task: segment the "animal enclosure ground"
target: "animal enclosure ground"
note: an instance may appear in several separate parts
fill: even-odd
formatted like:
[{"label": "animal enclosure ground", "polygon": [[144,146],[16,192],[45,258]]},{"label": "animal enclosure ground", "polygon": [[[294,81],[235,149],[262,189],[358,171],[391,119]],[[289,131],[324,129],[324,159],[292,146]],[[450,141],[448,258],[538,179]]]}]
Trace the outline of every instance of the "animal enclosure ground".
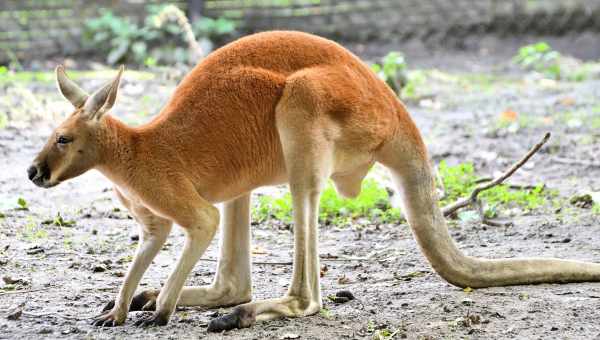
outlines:
[{"label": "animal enclosure ground", "polygon": [[[68,112],[69,104],[60,97],[51,78],[37,75],[33,79],[17,79],[0,83],[0,111],[7,112],[12,124],[0,131],[0,272],[5,281],[0,286],[0,339],[56,338],[123,339],[165,338],[296,339],[361,339],[365,338],[454,339],[540,339],[553,338],[590,339],[600,336],[600,283],[504,287],[464,291],[448,284],[433,272],[420,252],[406,224],[374,224],[361,218],[350,226],[321,226],[322,285],[324,308],[319,315],[260,323],[249,329],[228,331],[223,335],[205,333],[208,321],[229,309],[178,308],[167,327],[140,329],[132,325],[141,313],[131,313],[124,327],[98,328],[88,325],[105,303],[116,295],[137,244],[130,238],[137,226],[117,202],[107,180],[94,171],[49,190],[38,189],[26,179],[26,168],[46,140],[56,119]],[[424,67],[417,93],[406,102],[425,139],[435,165],[444,159],[449,165],[473,161],[477,175],[488,176],[505,169],[548,131],[553,134],[549,144],[508,181],[519,185],[542,184],[556,193],[539,208],[530,211],[516,206],[501,206],[498,210],[499,218],[514,222],[510,227],[491,227],[469,218],[451,220],[449,232],[467,254],[492,258],[526,256],[560,257],[600,262],[600,212],[589,204],[570,204],[571,197],[600,190],[600,167],[596,158],[600,150],[600,74],[593,70],[583,81],[557,81],[515,69],[510,62],[510,52],[484,58],[473,52],[463,52],[462,57],[447,51],[411,63],[409,52],[409,66]],[[254,299],[277,297],[285,293],[293,269],[288,265],[263,262],[289,262],[292,256],[292,233],[289,225],[273,220],[253,226],[253,275]],[[148,120],[167,99],[176,83],[160,73],[127,72],[113,113],[134,125]],[[164,282],[181,249],[184,237],[175,228],[168,242],[147,273],[139,289],[158,288]],[[216,238],[189,278],[187,285],[209,284],[214,274],[218,249]],[[113,74],[81,73],[75,75],[82,87],[90,90]],[[340,290],[350,290],[358,299],[342,304],[336,304],[326,297]],[[587,161],[597,164],[564,164],[565,158]],[[15,309],[23,308],[16,321],[5,316]],[[386,52],[368,47],[363,52],[380,56]]]}]

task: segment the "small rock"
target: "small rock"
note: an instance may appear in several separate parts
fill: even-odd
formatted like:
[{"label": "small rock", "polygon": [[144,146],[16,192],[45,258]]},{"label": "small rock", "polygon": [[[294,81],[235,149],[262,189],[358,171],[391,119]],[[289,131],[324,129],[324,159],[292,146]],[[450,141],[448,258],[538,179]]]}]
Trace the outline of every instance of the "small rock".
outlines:
[{"label": "small rock", "polygon": [[591,194],[583,194],[579,195],[575,195],[571,197],[570,202],[573,205],[577,207],[586,209],[591,208],[594,202]]},{"label": "small rock", "polygon": [[37,333],[40,334],[49,334],[53,333],[53,329],[49,327],[41,327],[38,331]]},{"label": "small rock", "polygon": [[295,333],[286,333],[279,337],[279,339],[299,339],[300,337],[300,335]]},{"label": "small rock", "polygon": [[7,284],[20,285],[25,286],[29,285],[29,282],[27,280],[20,278],[13,278],[10,276],[5,276],[1,279]]},{"label": "small rock", "polygon": [[353,294],[350,291],[346,290],[340,290],[342,291],[338,291],[336,294],[337,297],[345,297],[349,299],[350,300],[354,300],[355,298]]},{"label": "small rock", "polygon": [[475,303],[474,302],[472,299],[466,298],[462,300],[461,303],[466,306],[471,306]]},{"label": "small rock", "polygon": [[45,250],[39,246],[35,246],[30,248],[26,251],[26,254],[31,255],[39,254],[44,252]]},{"label": "small rock", "polygon": [[12,310],[6,315],[6,319],[16,321],[14,320],[18,320],[22,315],[23,310],[24,306],[24,302],[23,304],[21,304]]},{"label": "small rock", "polygon": [[554,326],[553,327],[552,326],[550,330],[553,331],[557,331],[558,329],[558,327]]},{"label": "small rock", "polygon": [[105,266],[99,265],[95,265],[93,266],[92,267],[92,271],[96,273],[103,272],[105,272],[107,270]]},{"label": "small rock", "polygon": [[481,316],[477,314],[472,314],[468,316],[468,317],[473,325],[480,324],[481,322]]}]

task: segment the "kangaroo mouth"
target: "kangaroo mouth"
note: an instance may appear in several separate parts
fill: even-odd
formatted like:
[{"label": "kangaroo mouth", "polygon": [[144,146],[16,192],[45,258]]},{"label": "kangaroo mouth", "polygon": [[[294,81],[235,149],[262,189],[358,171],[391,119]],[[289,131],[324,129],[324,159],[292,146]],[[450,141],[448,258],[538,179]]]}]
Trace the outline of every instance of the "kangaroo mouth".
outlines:
[{"label": "kangaroo mouth", "polygon": [[60,182],[51,180],[51,175],[49,170],[47,166],[45,165],[40,168],[40,170],[35,177],[30,180],[37,186],[43,188],[50,188],[55,186],[59,184]]}]

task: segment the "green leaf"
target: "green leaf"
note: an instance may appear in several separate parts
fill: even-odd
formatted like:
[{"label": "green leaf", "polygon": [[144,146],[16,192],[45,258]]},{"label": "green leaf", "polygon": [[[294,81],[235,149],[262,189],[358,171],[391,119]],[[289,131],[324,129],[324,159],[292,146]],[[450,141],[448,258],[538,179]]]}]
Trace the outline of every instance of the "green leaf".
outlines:
[{"label": "green leaf", "polygon": [[21,198],[18,198],[17,203],[19,205],[20,209],[28,209],[28,205],[27,201],[23,198],[19,197]]}]

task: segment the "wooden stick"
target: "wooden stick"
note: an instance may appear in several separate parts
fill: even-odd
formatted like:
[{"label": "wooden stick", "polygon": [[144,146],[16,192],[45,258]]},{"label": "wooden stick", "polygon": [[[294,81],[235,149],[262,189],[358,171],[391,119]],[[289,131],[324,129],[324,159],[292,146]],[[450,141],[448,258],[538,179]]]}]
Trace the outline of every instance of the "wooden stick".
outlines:
[{"label": "wooden stick", "polygon": [[462,198],[457,201],[442,208],[443,216],[449,216],[459,209],[470,205],[476,202],[478,194],[489,189],[503,183],[503,182],[527,162],[549,139],[551,134],[547,132],[539,143],[538,143],[528,151],[526,155],[513,165],[506,171],[498,177],[491,181],[477,186],[468,197]]},{"label": "wooden stick", "polygon": [[502,221],[484,218],[482,219],[482,223],[490,226],[497,227],[508,227],[513,225],[513,222],[511,221]]}]

